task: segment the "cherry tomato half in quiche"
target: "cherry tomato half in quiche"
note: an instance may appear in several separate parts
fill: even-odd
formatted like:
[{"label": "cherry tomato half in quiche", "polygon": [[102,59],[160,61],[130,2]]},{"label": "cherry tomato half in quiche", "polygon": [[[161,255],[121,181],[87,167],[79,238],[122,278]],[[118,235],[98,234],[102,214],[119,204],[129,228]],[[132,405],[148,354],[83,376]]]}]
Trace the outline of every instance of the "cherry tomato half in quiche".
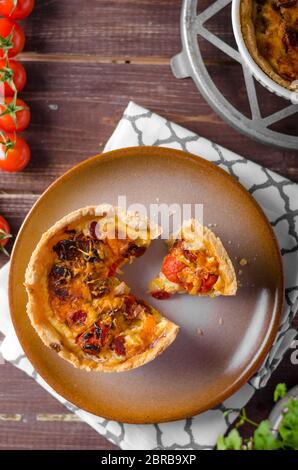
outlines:
[{"label": "cherry tomato half in quiche", "polygon": [[0,0],[0,14],[11,19],[15,19],[18,20],[26,18],[32,11],[34,7],[35,0]]},{"label": "cherry tomato half in quiche", "polygon": [[0,169],[9,172],[17,172],[23,170],[28,164],[30,160],[31,154],[30,149],[28,145],[24,139],[15,134],[7,133],[1,133],[0,138]]},{"label": "cherry tomato half in quiche", "polygon": [[11,60],[5,59],[0,59],[0,96],[8,97],[9,96],[14,96],[14,92],[21,92],[26,84],[27,78],[25,69],[21,63],[16,61],[12,59]]},{"label": "cherry tomato half in quiche", "polygon": [[165,257],[162,267],[162,272],[171,282],[178,283],[180,282],[178,275],[180,271],[186,267],[185,264],[176,259],[173,255],[169,254]]},{"label": "cherry tomato half in quiche", "polygon": [[22,28],[18,24],[11,20],[6,18],[0,18],[0,57],[14,57],[23,50],[25,43],[25,35]]},{"label": "cherry tomato half in quiche", "polygon": [[6,132],[13,132],[18,131],[20,132],[24,130],[28,127],[30,120],[30,110],[26,103],[22,100],[14,97],[8,97],[4,99],[4,104],[0,104],[0,129]]},{"label": "cherry tomato half in quiche", "polygon": [[7,221],[4,217],[0,215],[0,252],[3,252],[8,255],[8,254],[4,247],[5,247],[11,237],[10,231],[10,227]]}]

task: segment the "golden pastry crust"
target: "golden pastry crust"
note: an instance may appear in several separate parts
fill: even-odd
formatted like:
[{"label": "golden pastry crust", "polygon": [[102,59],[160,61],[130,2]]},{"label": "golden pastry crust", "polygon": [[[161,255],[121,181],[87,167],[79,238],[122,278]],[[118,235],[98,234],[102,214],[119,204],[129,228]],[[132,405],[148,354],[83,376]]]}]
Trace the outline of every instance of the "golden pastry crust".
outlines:
[{"label": "golden pastry crust", "polygon": [[297,23],[298,17],[298,0],[261,0],[258,2],[255,0],[242,0],[240,7],[241,28],[244,40],[251,55],[254,60],[270,78],[283,87],[295,91],[297,86],[293,82],[298,79],[298,27]]},{"label": "golden pastry crust", "polygon": [[[237,281],[235,271],[232,263],[220,239],[208,228],[199,224],[193,219],[184,223],[179,233],[175,235],[169,243],[169,253],[165,258],[161,271],[157,277],[150,282],[149,290],[154,297],[161,298],[166,298],[163,293],[173,294],[178,293],[188,293],[192,295],[203,296],[219,296],[217,295],[230,296],[235,295],[237,290]],[[173,263],[172,256],[176,259]]]},{"label": "golden pastry crust", "polygon": [[[86,242],[82,234],[88,224],[95,219],[100,224],[105,224],[110,218],[110,206],[91,206],[73,212],[59,221],[44,234],[33,253],[25,275],[25,285],[28,295],[27,311],[32,324],[43,342],[76,367],[90,370],[108,372],[120,372],[138,367],[154,359],[173,342],[178,332],[179,327],[163,317],[158,311],[131,295],[127,286],[116,278],[114,274],[105,274],[104,281],[109,281],[109,291],[94,297],[82,282],[80,276],[88,271],[91,275],[103,271],[95,271],[99,268],[105,270],[105,260],[88,258],[83,248],[78,250],[79,262],[71,252],[70,258],[65,257],[63,250],[57,253],[57,246],[61,248],[61,240],[70,244],[76,242]],[[140,241],[140,230],[136,235],[139,244],[146,248],[152,239],[159,235],[159,228],[149,227],[148,222],[137,216],[117,210],[117,230],[124,225],[132,232],[138,226],[144,229],[149,237]],[[116,267],[133,260],[136,253],[130,251],[130,256],[121,258]],[[131,304],[138,313],[127,320],[126,306]],[[69,285],[66,276],[61,281],[60,276],[69,271],[71,266],[74,272]],[[81,317],[77,323],[73,316],[68,317],[73,305],[77,306],[75,317]],[[100,312],[100,321],[93,316]],[[104,248],[110,250],[109,240]],[[71,296],[67,296],[67,289],[71,292]],[[111,338],[111,344],[106,342]],[[135,224],[138,218],[140,223]],[[90,242],[89,235],[86,240]],[[103,327],[102,317],[105,323]]]}]

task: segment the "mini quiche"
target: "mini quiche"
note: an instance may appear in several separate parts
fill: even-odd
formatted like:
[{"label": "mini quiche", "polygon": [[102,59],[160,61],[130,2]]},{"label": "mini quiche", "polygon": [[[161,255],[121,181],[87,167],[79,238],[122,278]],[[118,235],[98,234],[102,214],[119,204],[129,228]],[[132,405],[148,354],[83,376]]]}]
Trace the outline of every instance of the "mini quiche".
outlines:
[{"label": "mini quiche", "polygon": [[132,261],[143,254],[153,238],[159,236],[159,230],[149,225],[148,221],[136,214],[130,214],[108,206],[82,208],[66,216],[58,222],[44,234],[32,255],[25,277],[25,285],[28,295],[27,311],[33,326],[44,343],[75,366],[83,369],[110,372],[124,371],[138,367],[152,360],[173,342],[178,332],[178,327],[165,318],[155,309],[130,293],[129,287],[117,278],[116,274],[121,266]]},{"label": "mini quiche", "polygon": [[240,12],[242,33],[247,46],[252,57],[268,76],[283,87],[295,90],[296,86],[292,83],[298,79],[298,0],[242,0]]},{"label": "mini quiche", "polygon": [[176,293],[187,293],[191,295],[204,296],[212,296],[223,295],[228,296],[235,295],[237,290],[237,282],[235,272],[231,261],[219,238],[210,230],[203,226],[192,220],[184,222],[179,232],[169,243],[169,252],[164,258],[161,270],[158,276],[151,281],[149,289],[152,296],[159,299],[166,299]]}]

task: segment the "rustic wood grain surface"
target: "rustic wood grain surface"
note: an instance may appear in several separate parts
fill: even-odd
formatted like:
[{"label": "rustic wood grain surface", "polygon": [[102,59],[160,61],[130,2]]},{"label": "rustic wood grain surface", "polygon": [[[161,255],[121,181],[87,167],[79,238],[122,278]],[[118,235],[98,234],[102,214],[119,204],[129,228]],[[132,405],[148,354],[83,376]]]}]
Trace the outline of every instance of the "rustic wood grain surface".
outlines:
[{"label": "rustic wood grain surface", "polygon": [[[179,18],[181,2],[176,0],[89,0],[85,3],[80,0],[38,0],[34,12],[24,23],[27,40],[26,49],[21,58],[28,72],[28,84],[22,96],[30,105],[32,112],[32,124],[24,135],[32,148],[32,161],[27,169],[19,174],[0,173],[0,213],[8,218],[15,236],[28,211],[47,186],[70,167],[87,157],[100,152],[115,126],[129,100],[133,100],[180,124],[298,182],[298,152],[270,148],[254,142],[236,132],[217,116],[197,92],[191,80],[177,81],[169,69],[169,58],[180,50]],[[6,363],[0,369],[0,449],[115,449],[112,445],[85,424],[79,421],[30,379],[11,365]],[[217,85],[232,102],[248,113],[246,94],[240,68],[212,46],[202,42],[201,47],[208,68]],[[291,386],[296,384],[297,368],[291,362],[289,352],[265,389],[258,391],[246,410],[256,420],[266,417],[272,406],[272,392],[276,383],[283,380]],[[229,6],[210,22],[208,28],[233,45]],[[257,86],[262,105],[262,111],[265,115],[282,107],[285,102]],[[283,122],[280,129],[290,134],[298,133],[297,116]],[[200,0],[200,9],[205,8],[212,0]],[[6,262],[6,257],[0,256],[0,266]]]}]

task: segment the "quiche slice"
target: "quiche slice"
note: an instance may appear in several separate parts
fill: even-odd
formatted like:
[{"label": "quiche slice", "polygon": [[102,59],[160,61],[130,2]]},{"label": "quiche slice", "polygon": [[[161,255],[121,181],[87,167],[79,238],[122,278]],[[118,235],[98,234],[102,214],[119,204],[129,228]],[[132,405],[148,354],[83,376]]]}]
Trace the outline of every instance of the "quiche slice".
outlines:
[{"label": "quiche slice", "polygon": [[157,310],[131,294],[128,286],[116,277],[120,267],[143,254],[153,238],[159,235],[159,229],[150,226],[147,220],[136,214],[130,214],[109,206],[97,206],[84,208],[67,215],[45,233],[33,253],[26,272],[25,285],[28,295],[27,311],[33,326],[44,343],[75,366],[84,369],[108,372],[121,371],[132,369],[151,361],[170,345],[177,335],[179,328],[160,314]]},{"label": "quiche slice", "polygon": [[178,234],[172,238],[169,243],[169,252],[165,257],[159,275],[150,282],[149,290],[152,296],[159,299],[166,299],[176,293],[187,293],[191,295],[204,296],[214,296],[223,295],[228,296],[235,295],[237,290],[237,281],[233,265],[221,241],[211,230],[192,219],[191,221],[184,222]]},{"label": "quiche slice", "polygon": [[251,55],[255,61],[263,70],[266,74],[280,85],[295,91],[296,87],[295,81],[298,80],[298,0],[242,0],[240,7],[241,26],[244,39]]}]

